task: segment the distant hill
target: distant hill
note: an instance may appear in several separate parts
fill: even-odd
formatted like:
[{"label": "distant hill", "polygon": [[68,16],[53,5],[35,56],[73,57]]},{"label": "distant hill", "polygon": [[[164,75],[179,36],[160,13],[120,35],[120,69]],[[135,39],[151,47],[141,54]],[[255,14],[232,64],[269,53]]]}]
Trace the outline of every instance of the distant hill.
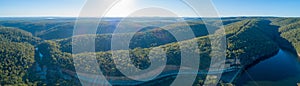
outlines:
[{"label": "distant hill", "polygon": [[35,37],[30,33],[26,31],[19,29],[11,27],[0,27],[0,40],[8,40],[14,42],[27,42],[31,44],[36,44],[41,40],[37,37]]},{"label": "distant hill", "polygon": [[[129,47],[132,49],[137,48],[146,48],[158,46],[174,42],[178,42],[177,41],[169,31],[171,31],[175,33],[175,34],[179,34],[188,31],[189,28],[186,27],[190,27],[196,37],[198,37],[205,36],[209,34],[206,28],[207,27],[213,28],[214,30],[212,31],[215,31],[220,28],[217,27],[208,25],[204,25],[202,22],[198,23],[198,22],[189,23],[189,25],[179,22],[180,23],[176,23],[168,25],[163,27],[157,28],[146,27],[141,29],[139,32],[135,33],[115,33],[114,36],[117,37],[126,37],[130,35],[134,35],[132,39],[129,41],[131,42]],[[95,47],[97,52],[102,51],[109,51],[111,47],[111,42],[112,34],[98,34],[96,37],[96,43]],[[65,39],[57,40],[57,42],[61,45],[61,49],[64,53],[65,52],[71,53],[72,49],[72,44],[71,46],[72,38],[67,38]],[[83,42],[88,41],[83,39],[87,39],[95,36],[96,35],[82,35],[76,37],[84,40],[80,40]],[[187,40],[189,39],[184,39]]]}]

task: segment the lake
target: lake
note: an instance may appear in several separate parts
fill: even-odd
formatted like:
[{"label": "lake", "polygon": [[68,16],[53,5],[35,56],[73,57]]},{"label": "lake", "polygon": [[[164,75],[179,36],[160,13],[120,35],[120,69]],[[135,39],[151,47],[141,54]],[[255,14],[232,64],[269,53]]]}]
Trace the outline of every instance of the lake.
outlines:
[{"label": "lake", "polygon": [[288,51],[282,50],[280,50],[277,55],[276,55],[253,66],[249,68],[241,74],[241,75],[237,80],[237,86],[262,86],[297,86],[297,83],[300,83],[300,61],[298,57],[294,54]]}]

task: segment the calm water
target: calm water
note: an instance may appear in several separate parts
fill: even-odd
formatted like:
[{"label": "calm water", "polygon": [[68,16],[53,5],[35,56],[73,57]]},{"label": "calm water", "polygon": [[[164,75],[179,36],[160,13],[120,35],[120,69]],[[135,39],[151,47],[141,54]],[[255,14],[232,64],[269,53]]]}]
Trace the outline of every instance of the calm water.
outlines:
[{"label": "calm water", "polygon": [[272,57],[257,64],[245,71],[237,81],[238,81],[237,84],[239,86],[243,85],[244,86],[288,86],[296,86],[298,82],[299,84],[300,82],[300,62],[297,56],[289,52],[284,50],[280,50],[278,54]]}]

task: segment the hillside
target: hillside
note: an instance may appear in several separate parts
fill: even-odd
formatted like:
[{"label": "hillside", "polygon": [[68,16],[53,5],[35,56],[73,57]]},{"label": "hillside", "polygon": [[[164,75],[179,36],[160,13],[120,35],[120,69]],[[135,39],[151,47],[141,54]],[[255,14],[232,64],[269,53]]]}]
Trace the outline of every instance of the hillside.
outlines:
[{"label": "hillside", "polygon": [[[225,27],[227,35],[228,48],[227,51],[227,60],[236,58],[240,60],[238,64],[243,66],[247,66],[259,60],[275,54],[279,50],[279,46],[270,38],[259,29],[263,29],[257,25],[262,22],[258,20],[245,20],[232,24]],[[180,65],[180,59],[185,57],[180,57],[180,51],[179,44],[186,44],[180,48],[188,51],[185,52],[196,53],[201,57],[201,62],[200,69],[205,71],[209,65],[210,59],[215,55],[210,55],[211,52],[210,43],[208,36],[204,36],[193,39],[180,42],[157,46],[166,50],[167,59],[160,58],[156,58],[157,61],[163,60],[167,60],[167,65]],[[116,68],[111,58],[111,52],[109,51],[107,52],[100,52],[96,53],[98,61],[101,63],[100,66],[103,70],[104,75],[111,76],[123,76]],[[125,65],[129,65],[138,67],[142,69],[148,67],[150,63],[148,59],[149,50],[154,47],[149,48],[138,48],[130,50],[131,57],[134,62],[133,64],[122,64]],[[83,65],[86,59],[87,61],[89,57],[92,57],[93,53],[83,53],[75,55],[78,58],[80,58]],[[191,49],[190,43],[195,40],[199,46],[200,52],[196,51],[197,50]],[[79,70],[86,71],[92,71],[87,67]],[[124,54],[122,49],[119,51],[114,51],[115,53]],[[119,63],[124,63],[125,59],[119,59]],[[229,64],[236,64],[234,61]],[[119,57],[112,57],[115,58],[121,58]],[[162,52],[156,52],[158,54]],[[123,56],[122,54],[118,56]]]},{"label": "hillside", "polygon": [[30,68],[33,64],[35,60],[34,59],[34,47],[31,45],[27,43],[19,43],[4,41],[0,41],[0,61],[1,59],[0,66],[0,85],[21,85],[30,84],[30,82],[28,82],[28,78],[29,66]]},{"label": "hillside", "polygon": [[[74,22],[73,19],[59,20],[59,18],[56,22],[53,20],[33,20],[29,22],[30,18],[28,21],[10,20],[10,22],[0,21],[0,49],[0,58],[2,61],[0,65],[0,85],[80,85],[77,77],[76,77],[72,53],[72,37],[73,26]],[[166,19],[166,23],[154,21],[143,21],[147,23],[162,23],[163,27],[150,26],[143,28],[137,33],[128,32],[126,33],[114,33],[114,36],[121,38],[131,35],[134,35],[130,42],[130,58],[133,62],[133,64],[121,64],[124,65],[134,66],[144,70],[149,67],[151,63],[148,57],[151,49],[158,48],[162,48],[166,53],[167,59],[160,57],[155,58],[156,61],[167,61],[167,65],[170,65],[164,71],[178,70],[181,60],[188,57],[181,57],[181,50],[186,50],[183,52],[196,53],[201,57],[199,70],[207,70],[210,65],[211,58],[217,57],[217,54],[212,54],[210,37],[215,35],[209,35],[205,26],[201,20],[196,18],[186,18],[188,25],[186,25],[182,22],[177,22],[172,20]],[[298,18],[249,18],[245,17],[238,18],[235,17],[231,18],[221,18],[224,20],[227,43],[226,58],[227,58],[226,63],[232,66],[237,66],[246,67],[276,54],[280,48],[290,50],[292,51],[296,49],[300,54],[300,48],[299,44],[300,38],[300,24]],[[111,20],[109,19],[105,22],[101,22],[104,24],[103,29],[98,31],[96,35],[85,35],[75,36],[75,38],[82,38],[81,42],[85,42],[88,39],[96,36],[96,53],[89,52],[79,53],[73,53],[76,58],[80,58],[80,63],[85,64],[95,53],[100,67],[103,71],[103,74],[109,77],[122,77],[123,75],[116,67],[112,58],[118,58],[118,63],[125,63],[126,59],[119,58],[124,56],[126,50],[119,50],[111,51],[111,43],[112,33],[115,29],[115,25],[119,20]],[[177,41],[171,33],[166,30],[168,30],[178,34],[183,33],[189,28],[186,27],[190,27],[194,33],[195,38],[189,38],[182,41]],[[217,33],[220,28],[215,26],[221,23],[212,19],[209,26]],[[94,73],[89,65],[78,70],[83,70],[82,73]],[[125,23],[132,27],[138,27],[137,20],[133,19],[132,21]],[[198,49],[193,49],[191,43],[196,42],[198,46]],[[118,56],[112,57],[112,52],[121,54]],[[164,52],[154,51],[156,55],[162,54]],[[198,77],[198,81],[204,80],[204,76]],[[128,80],[128,78],[121,78],[121,80]],[[203,84],[203,82],[194,82],[199,84]],[[127,27],[120,27],[124,30]],[[184,46],[179,47],[180,43]],[[76,44],[73,46],[81,46]]]},{"label": "hillside", "polygon": [[275,54],[279,50],[279,46],[272,38],[268,36],[269,35],[261,30],[262,29],[268,29],[264,27],[268,26],[266,25],[262,25],[265,26],[263,27],[262,28],[260,24],[264,24],[263,21],[261,20],[243,20],[243,21],[227,26],[229,27],[224,27],[226,28],[227,40],[228,44],[227,46],[228,48],[226,57],[231,58],[237,58],[240,60],[241,64],[246,65],[253,63],[253,61],[260,59],[262,57],[269,56]]},{"label": "hillside", "polygon": [[1,27],[0,25],[0,40],[8,40],[14,42],[27,42],[31,44],[37,44],[40,40],[39,38],[35,37],[30,33],[23,30],[17,29],[18,28],[6,27]]},{"label": "hillside", "polygon": [[279,29],[279,33],[280,32],[282,37],[286,39],[291,43],[292,43],[292,44],[297,51],[299,57],[300,55],[300,23],[299,21],[297,22],[283,26]]},{"label": "hillside", "polygon": [[32,34],[25,31],[13,28],[4,27],[0,27],[0,61],[1,59],[0,66],[0,85],[29,85],[34,83],[29,82],[29,76],[28,78],[29,71],[30,73],[29,68],[34,64],[35,60],[34,56],[35,52],[34,47],[32,44],[36,44],[39,40],[31,35]]},{"label": "hillside", "polygon": [[[131,35],[133,35],[133,37],[130,41],[130,46],[128,46],[132,49],[137,48],[146,48],[158,46],[174,42],[178,42],[177,41],[169,31],[171,31],[175,33],[176,34],[182,33],[188,31],[186,30],[188,26],[182,23],[176,23],[174,24],[168,25],[160,28],[156,28],[149,30],[149,27],[142,28],[141,31],[140,31],[136,33],[117,33],[113,34],[115,38],[116,37],[119,38],[123,37],[127,37]],[[103,51],[109,51],[111,47],[111,44],[112,34],[98,34],[96,37],[95,43],[96,45],[95,46],[96,52]],[[193,31],[195,36],[198,37],[204,36],[208,35],[208,33],[205,25],[201,23],[194,22],[193,24],[189,24],[189,26],[192,30]],[[64,53],[65,52],[71,53],[72,49],[72,44],[71,46],[72,38],[66,38],[68,39],[57,40],[57,42],[61,45],[61,49]],[[94,35],[83,35],[79,36],[76,36],[77,39],[83,39],[79,41],[85,42],[84,39],[86,39],[96,36]],[[208,24],[208,28],[209,27],[217,29],[219,27],[209,26]]]}]

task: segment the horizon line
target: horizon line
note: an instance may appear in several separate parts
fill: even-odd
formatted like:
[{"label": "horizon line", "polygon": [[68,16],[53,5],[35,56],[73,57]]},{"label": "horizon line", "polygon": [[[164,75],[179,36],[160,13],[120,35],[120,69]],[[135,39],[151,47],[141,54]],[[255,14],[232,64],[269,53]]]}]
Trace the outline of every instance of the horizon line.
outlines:
[{"label": "horizon line", "polygon": [[[291,18],[296,17],[296,18],[300,17],[300,16],[276,16],[260,15],[240,15],[236,16],[225,16],[213,17],[207,16],[203,17],[195,16],[181,16],[177,17],[169,16],[171,17],[161,16],[142,16],[130,17],[126,17],[129,18],[223,18],[238,17],[271,17],[286,18]],[[101,18],[99,17],[86,17],[70,16],[0,16],[0,18]],[[125,17],[116,17],[118,16],[114,17],[109,16],[107,17],[100,17],[103,18],[127,18]]]}]

